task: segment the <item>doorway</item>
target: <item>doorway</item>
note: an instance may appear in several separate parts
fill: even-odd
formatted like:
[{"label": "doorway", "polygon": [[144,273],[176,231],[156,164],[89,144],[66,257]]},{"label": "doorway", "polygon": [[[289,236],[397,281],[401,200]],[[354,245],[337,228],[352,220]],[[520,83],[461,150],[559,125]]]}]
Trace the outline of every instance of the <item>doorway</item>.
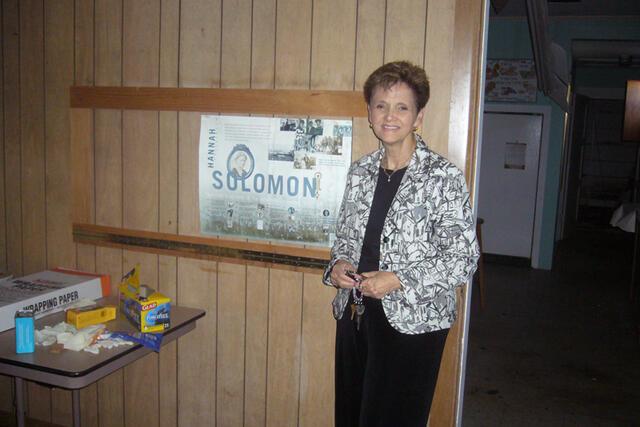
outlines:
[{"label": "doorway", "polygon": [[483,132],[478,195],[478,216],[484,220],[483,229],[483,253],[519,261],[538,269],[541,227],[546,149],[548,138],[547,124],[550,112],[548,107],[538,106],[493,105],[486,106],[483,121]]}]

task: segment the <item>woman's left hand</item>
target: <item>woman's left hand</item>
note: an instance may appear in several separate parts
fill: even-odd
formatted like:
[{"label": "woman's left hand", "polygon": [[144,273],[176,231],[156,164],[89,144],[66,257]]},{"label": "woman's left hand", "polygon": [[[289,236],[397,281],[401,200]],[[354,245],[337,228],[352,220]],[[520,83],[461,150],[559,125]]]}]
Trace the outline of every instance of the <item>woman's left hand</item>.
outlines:
[{"label": "woman's left hand", "polygon": [[361,290],[365,296],[374,298],[381,299],[386,295],[394,290],[402,288],[399,278],[393,272],[379,271],[374,271],[372,272],[365,272],[361,274],[364,278],[360,285]]}]

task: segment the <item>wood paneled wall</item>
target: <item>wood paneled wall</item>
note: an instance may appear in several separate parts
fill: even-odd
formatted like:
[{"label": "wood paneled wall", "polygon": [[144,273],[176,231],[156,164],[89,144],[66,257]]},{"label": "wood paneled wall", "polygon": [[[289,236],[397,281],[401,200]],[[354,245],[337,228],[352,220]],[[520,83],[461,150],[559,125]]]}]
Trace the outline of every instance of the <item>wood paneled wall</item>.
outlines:
[{"label": "wood paneled wall", "polygon": [[[182,234],[198,234],[197,152],[200,114],[195,112],[94,110],[69,110],[68,89],[70,85],[359,90],[370,71],[385,62],[404,58],[425,66],[432,82],[432,94],[422,132],[432,147],[469,172],[473,169],[473,139],[477,116],[478,70],[483,1],[467,0],[3,0],[1,6],[2,32],[0,63],[1,86],[0,269],[18,276],[54,266],[69,266],[111,274],[116,280],[137,262],[141,263],[144,282],[163,291],[180,304],[201,307],[208,311],[192,334],[81,391],[83,425],[232,426],[327,426],[333,423],[333,364],[334,326],[329,305],[335,291],[321,285],[318,274],[188,259],[73,243],[71,230],[72,188],[88,184],[71,182],[71,168],[81,168],[91,188],[86,198],[75,202],[86,205],[86,223]],[[461,330],[450,334],[432,417],[431,425],[454,424]],[[62,424],[70,424],[70,394],[66,391],[28,384],[29,416]],[[365,119],[354,119],[354,159],[378,147]],[[0,376],[0,410],[10,410],[12,402],[11,380]],[[88,140],[87,151],[70,153],[70,137]]]}]

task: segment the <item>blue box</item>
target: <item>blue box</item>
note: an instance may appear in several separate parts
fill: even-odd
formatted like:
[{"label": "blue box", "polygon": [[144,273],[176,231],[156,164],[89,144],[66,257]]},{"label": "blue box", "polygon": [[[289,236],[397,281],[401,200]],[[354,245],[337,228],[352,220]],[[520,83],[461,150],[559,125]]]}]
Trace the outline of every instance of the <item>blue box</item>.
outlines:
[{"label": "blue box", "polygon": [[35,351],[34,332],[34,314],[32,310],[17,310],[15,316],[15,326],[16,348],[16,353],[20,354],[23,353],[32,353]]}]

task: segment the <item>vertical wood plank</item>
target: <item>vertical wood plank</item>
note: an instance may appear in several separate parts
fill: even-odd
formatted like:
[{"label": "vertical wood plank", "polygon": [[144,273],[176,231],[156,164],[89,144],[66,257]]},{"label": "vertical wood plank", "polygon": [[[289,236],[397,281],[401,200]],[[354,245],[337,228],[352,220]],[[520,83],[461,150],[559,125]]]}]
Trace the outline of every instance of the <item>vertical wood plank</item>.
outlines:
[{"label": "vertical wood plank", "polygon": [[179,144],[178,142],[179,178],[178,186],[179,196],[178,217],[179,223],[178,228],[179,234],[197,234],[199,231],[199,212],[197,206],[199,206],[197,165],[200,118],[200,113],[187,113],[181,112],[178,114],[179,120]]},{"label": "vertical wood plank", "polygon": [[72,109],[70,112],[71,121],[70,131],[71,161],[75,166],[73,169],[71,177],[71,191],[73,194],[72,221],[79,222],[91,222],[94,216],[93,189],[94,170],[93,169],[93,155],[94,151],[93,140],[94,127],[92,110],[86,109]]},{"label": "vertical wood plank", "polygon": [[[303,311],[302,324],[302,349],[300,397],[300,426],[332,426],[334,422],[334,374],[335,322],[332,316],[331,303],[336,291],[332,288],[323,285],[321,275],[304,273]],[[319,329],[318,325],[327,325]]]},{"label": "vertical wood plank", "polygon": [[276,13],[276,0],[253,1],[252,41],[251,52],[251,87],[258,89],[273,89],[275,81],[275,61]]},{"label": "vertical wood plank", "polygon": [[42,0],[29,0],[21,3],[20,14],[20,87],[21,113],[20,128],[22,143],[22,166],[21,170],[23,242],[25,256],[23,257],[24,273],[32,273],[43,269],[46,264],[46,235],[44,215],[45,210],[44,141],[44,85],[43,6]]},{"label": "vertical wood plank", "polygon": [[[42,0],[29,0],[20,2],[19,17],[20,33],[20,129],[22,148],[20,177],[22,197],[22,214],[21,218],[23,229],[23,273],[27,274],[43,270],[46,265],[46,232],[44,215],[45,209],[45,190],[44,109],[44,44],[44,8]],[[28,383],[29,415],[38,420],[51,421],[51,390],[34,383]]]},{"label": "vertical wood plank", "polygon": [[[205,318],[199,321],[196,330],[178,341],[178,425],[206,425],[214,423],[217,415],[216,400],[216,351],[217,263],[178,259],[178,299],[181,304],[205,308],[207,312]],[[220,0],[181,2],[179,87],[218,87],[220,78],[221,4]],[[199,229],[198,177],[197,173],[200,115],[196,113],[179,113],[178,159],[179,183],[178,230],[180,234],[197,234]]]},{"label": "vertical wood plank", "polygon": [[300,285],[302,278],[302,273],[271,269],[270,274],[268,348],[267,381],[267,426],[294,426],[298,424],[300,363],[302,287]]},{"label": "vertical wood plank", "polygon": [[221,4],[220,0],[194,0],[181,3],[180,48],[180,87],[218,87],[220,72],[220,50]]},{"label": "vertical wood plank", "polygon": [[3,62],[4,72],[3,91],[5,99],[4,110],[4,130],[5,184],[8,191],[6,195],[7,199],[13,202],[6,205],[7,240],[7,268],[9,273],[20,277],[23,271],[22,254],[22,213],[21,170],[20,108],[20,64],[19,55],[20,37],[18,0],[2,2],[3,12]]},{"label": "vertical wood plank", "polygon": [[[70,160],[70,121],[68,103],[68,87],[73,84],[74,58],[74,0],[63,0],[58,2],[48,2],[44,5],[45,103],[45,130],[46,200],[46,224],[47,266],[52,267],[62,266],[71,267],[75,266],[75,246],[72,240],[71,221],[72,194],[69,190],[71,165]],[[68,390],[54,389],[52,393],[52,422],[60,424],[70,424],[72,419],[71,412],[71,394]]]},{"label": "vertical wood plank", "polygon": [[74,53],[73,34],[74,4],[73,0],[62,0],[45,3],[45,96],[46,192],[47,265],[51,267],[64,266],[71,267],[75,256],[75,250],[72,238],[70,219],[71,215],[70,170],[71,171],[69,137],[70,139],[68,97],[68,87],[73,84]]},{"label": "vertical wood plank", "polygon": [[[301,284],[302,274],[293,272],[272,269],[270,272],[267,382],[267,426],[298,425],[300,397],[299,392],[301,340],[302,292]],[[311,23],[313,3],[307,0],[302,1],[278,0],[277,5],[276,50],[275,65],[275,89],[309,89],[311,40]]]},{"label": "vertical wood plank", "polygon": [[[158,202],[159,198],[158,165],[159,142],[158,137],[158,113],[153,111],[125,111],[122,118],[123,196],[123,227],[154,231],[158,231]],[[152,0],[126,0],[123,4],[123,63],[122,68],[123,86],[157,86],[159,77],[160,2]],[[157,414],[159,410],[158,367],[158,354],[151,354],[124,368],[124,405],[125,425],[159,425],[159,419],[150,418],[148,414]],[[123,269],[127,270],[137,263],[141,265],[141,281],[157,289],[158,281],[158,255],[138,253],[124,250]]]},{"label": "vertical wood plank", "polygon": [[[474,131],[472,119],[472,102],[477,84],[476,68],[474,64],[478,63],[478,55],[482,2],[474,2],[470,0],[455,0],[455,10],[454,43],[452,65],[451,113],[449,123],[449,132],[448,159],[464,171],[466,166],[469,138],[474,135]],[[469,28],[476,28],[476,31],[470,31]]]},{"label": "vertical wood plank", "polygon": [[367,119],[361,118],[353,118],[353,131],[352,154],[352,160],[356,160],[367,154],[376,150],[379,148],[379,142],[369,127],[369,123]]},{"label": "vertical wood plank", "polygon": [[[431,409],[428,426],[451,426],[455,425],[455,412],[457,401],[459,366],[461,346],[461,327],[463,323],[459,317],[450,329],[445,346]],[[457,291],[459,315],[464,312],[465,306],[464,293]]]},{"label": "vertical wood plank", "polygon": [[[159,418],[148,415],[159,412],[159,397],[158,388],[159,378],[157,353],[151,353],[123,368],[124,420],[124,425],[136,427],[141,425],[150,426],[159,426]],[[157,290],[158,280],[157,255],[130,251],[123,251],[123,265],[128,268],[137,264],[141,266],[140,274],[141,282]]]},{"label": "vertical wood plank", "polygon": [[4,144],[6,199],[12,201],[6,205],[7,226],[7,268],[9,273],[18,276],[22,276],[22,197],[20,179],[21,174],[22,154],[20,136],[20,24],[17,0],[3,2],[2,27],[3,54],[4,70],[3,74],[5,103],[4,108]]},{"label": "vertical wood plank", "polygon": [[[5,147],[5,136],[4,115],[5,111],[4,106],[6,101],[5,97],[4,76],[4,60],[3,55],[0,55],[0,81],[4,83],[0,87],[0,117],[4,118],[0,122],[0,152],[4,160],[0,164],[0,270],[6,274],[8,272],[7,255],[7,231],[6,226],[7,222],[6,211],[7,202],[5,190],[5,175],[6,167],[4,159]],[[0,410],[6,412],[13,412],[13,395],[12,378],[4,375],[0,375]],[[3,18],[5,14],[0,4],[0,22],[3,22]],[[0,42],[0,48],[4,49],[4,44]],[[2,41],[6,40],[3,32]]]},{"label": "vertical wood plank", "polygon": [[[4,122],[4,107],[5,101],[4,84],[0,84],[0,118],[2,118],[0,121],[0,155],[2,155],[2,160],[0,163],[0,271],[6,274],[8,270],[7,261],[7,237],[6,206],[8,201],[6,200],[5,177],[6,166],[4,160],[5,147]],[[4,82],[4,62],[3,55],[0,55],[0,82]],[[0,22],[2,22],[2,17],[4,14],[0,4]],[[2,390],[2,385],[5,377],[0,378],[0,390]],[[0,397],[0,408],[2,408],[3,401]],[[0,49],[5,49],[0,40]]]},{"label": "vertical wood plank", "polygon": [[387,62],[398,60],[408,60],[417,64],[422,65],[424,61],[424,48],[426,21],[427,5],[427,0],[387,0],[387,16],[385,36],[385,46],[384,61]]},{"label": "vertical wood plank", "polygon": [[[177,343],[173,341],[164,345],[158,356],[159,381],[159,427],[178,426],[178,388],[177,377],[178,373],[177,358]],[[159,256],[159,261],[158,270],[159,276],[158,281],[158,290],[171,299],[174,305],[177,301],[177,257]]]},{"label": "vertical wood plank", "polygon": [[[79,126],[76,122],[77,118],[75,110],[70,112],[71,118],[71,144],[82,143],[72,146],[72,164],[76,166],[72,171],[72,191],[73,196],[72,217],[74,221],[94,222],[94,193],[93,189],[94,177],[93,161],[94,157],[93,123],[93,112],[89,110],[80,114],[84,116],[81,122],[88,126]],[[92,85],[94,81],[94,0],[75,0],[75,63],[74,76],[76,85]],[[95,246],[76,243],[76,259],[77,267],[91,272],[95,267]],[[78,174],[82,176],[83,181],[77,180]],[[88,413],[87,409],[82,413]],[[80,153],[75,152],[80,149]],[[81,393],[82,398],[85,393]]]},{"label": "vertical wood plank", "polygon": [[75,85],[93,85],[94,79],[94,0],[75,0]]},{"label": "vertical wood plank", "polygon": [[222,9],[221,77],[222,87],[229,88],[245,88],[249,86],[251,71],[251,44],[252,40],[251,29],[252,24],[251,19],[252,1],[248,0],[225,0]]},{"label": "vertical wood plank", "polygon": [[422,134],[430,148],[446,157],[448,151],[449,131],[449,107],[452,87],[453,33],[455,14],[455,3],[450,1],[430,1],[428,7],[427,33],[425,47],[425,70],[429,78],[431,96],[426,108]]},{"label": "vertical wood plank", "polygon": [[44,115],[44,88],[43,4],[42,0],[28,0],[20,3],[20,121],[20,128],[22,143],[22,163],[21,168],[23,243],[24,252],[23,261],[25,274],[32,273],[43,269],[46,264],[46,235],[44,214],[45,210]]},{"label": "vertical wood plank", "polygon": [[[72,219],[84,222],[92,222],[94,217],[93,190],[93,114],[91,110],[85,109],[75,109],[70,112],[71,120],[70,136],[71,154],[71,163],[75,166],[72,171],[72,190],[73,196]],[[97,385],[93,384],[80,391],[81,422],[85,425],[93,426],[98,424],[98,403]],[[77,244],[76,249],[76,268],[85,271],[96,271],[95,247],[91,245],[85,245]]]},{"label": "vertical wood plank", "polygon": [[[178,201],[178,116],[177,112],[159,112],[159,186],[161,190],[159,196],[159,231],[169,233],[177,233],[178,221],[177,217]],[[162,0],[161,5],[159,84],[163,87],[178,87],[179,30],[180,2],[176,0]],[[178,420],[177,371],[177,345],[175,341],[165,345],[159,355],[159,387],[160,427],[177,426]],[[159,290],[177,302],[177,257],[160,256],[158,268],[159,276]]]},{"label": "vertical wood plank", "polygon": [[0,410],[4,412],[12,413],[14,411],[13,398],[13,378],[5,375],[0,375]]},{"label": "vertical wood plank", "polygon": [[124,227],[152,231],[158,231],[158,193],[159,189],[158,176],[158,113],[147,111],[123,111],[123,197]]},{"label": "vertical wood plank", "polygon": [[217,387],[216,392],[217,404],[216,419],[217,425],[243,425],[244,396],[245,336],[246,266],[224,263],[218,263],[218,296],[217,343]]},{"label": "vertical wood plank", "polygon": [[122,226],[123,204],[122,145],[122,112],[115,110],[94,110],[95,124],[95,157],[92,159],[95,165],[95,224],[119,227]]},{"label": "vertical wood plank", "polygon": [[100,380],[97,384],[97,398],[99,427],[120,427],[124,425],[124,407],[123,396],[124,392],[123,379],[123,371],[119,370]]},{"label": "vertical wood plank", "polygon": [[[251,427],[266,426],[266,409],[268,328],[269,298],[269,269],[259,267],[247,266],[246,277],[246,299],[245,378],[244,425]],[[276,0],[266,0],[253,3],[252,39],[251,54],[251,87],[256,88],[273,89],[275,84],[275,57],[276,19]]]},{"label": "vertical wood plank", "polygon": [[[160,112],[159,168],[159,185],[162,190],[159,196],[160,205],[159,216],[159,227],[160,231],[171,233],[177,232],[178,198],[178,116],[177,112]],[[162,4],[160,44],[160,65],[159,82],[161,87],[178,87],[179,30],[180,2],[176,0],[163,0]]]},{"label": "vertical wood plank", "polygon": [[[93,160],[95,164],[95,224],[122,227],[123,211],[122,152],[122,112],[117,110],[94,110],[95,124],[95,156]],[[120,86],[122,82],[122,51],[123,35],[122,22],[123,14],[121,1],[95,0],[95,28],[91,34],[95,39],[95,84],[103,86]],[[124,371],[120,370],[98,381],[97,386],[99,425],[103,427],[114,427],[124,425]],[[110,275],[112,293],[117,295],[117,286],[123,274],[123,269],[130,266],[123,266],[123,250],[114,248],[95,248],[96,271]]]},{"label": "vertical wood plank", "polygon": [[383,64],[384,58],[384,46],[386,18],[384,12],[386,5],[386,0],[364,0],[358,2],[358,7],[356,44],[355,59],[356,63],[355,72],[355,85],[354,90],[361,90],[364,83],[373,70]]},{"label": "vertical wood plank", "polygon": [[[98,417],[100,427],[119,427],[124,425],[124,399],[123,370],[119,370],[98,381],[96,388],[96,401],[98,409]],[[96,248],[96,271],[109,275],[111,280],[111,290],[113,295],[117,294],[116,288],[123,274],[123,259],[122,250],[110,248]],[[121,210],[114,209],[114,214],[121,217]],[[105,206],[97,209],[108,209]]]},{"label": "vertical wood plank", "polygon": [[[219,0],[208,1],[202,0],[197,0],[181,4],[179,87],[218,87],[220,72],[220,34],[219,29],[221,24],[220,7]],[[197,234],[199,229],[198,192],[198,177],[197,173],[199,129],[200,125],[200,115],[196,113],[181,113],[179,115],[179,185],[180,203],[178,208],[179,228],[179,234]]]},{"label": "vertical wood plank", "polygon": [[[217,425],[244,425],[244,381],[245,362],[246,266],[218,262],[218,273],[217,348],[216,419]],[[251,54],[252,2],[248,0],[226,0],[222,6],[221,67],[220,85],[225,88],[250,87],[251,65]]]},{"label": "vertical wood plank", "polygon": [[313,4],[313,12],[312,21],[313,25],[310,85],[311,89],[342,90],[351,90],[354,85],[354,68],[356,40],[357,4],[356,0],[315,0]]},{"label": "vertical wood plank", "polygon": [[266,399],[267,355],[269,299],[269,269],[259,267],[247,266],[246,301],[246,333],[245,356],[245,404],[244,411],[245,421],[244,425],[250,427],[266,426]]},{"label": "vertical wood plank", "polygon": [[188,284],[189,289],[179,288],[179,304],[206,310],[205,318],[199,319],[195,330],[178,340],[178,353],[179,357],[178,372],[178,424],[182,426],[198,426],[211,425],[216,418],[216,368],[216,293],[217,289],[216,278],[216,263],[180,258],[178,262],[178,281],[180,285]]},{"label": "vertical wood plank", "polygon": [[159,66],[160,4],[157,0],[124,0],[123,7],[123,62],[122,77],[124,86],[158,86]]},{"label": "vertical wood plank", "polygon": [[278,0],[277,5],[277,15],[275,65],[276,74],[275,79],[276,89],[309,89],[311,39],[311,30],[312,4],[311,0]]},{"label": "vertical wood plank", "polygon": [[[353,89],[361,91],[367,77],[378,67],[383,64],[385,29],[386,20],[384,13],[380,13],[386,8],[385,0],[366,0],[358,2],[358,15],[355,60],[355,83]],[[356,159],[379,148],[379,142],[369,127],[368,118],[353,118],[353,134],[352,159]]]},{"label": "vertical wood plank", "polygon": [[[101,225],[116,226],[122,226],[122,126],[122,113],[117,110],[102,110],[98,109],[94,111],[95,117],[95,189],[96,223]],[[122,3],[105,0],[96,0],[95,7],[96,18],[95,27],[95,59],[96,65],[95,80],[97,85],[104,86],[120,86],[122,82]]]}]

